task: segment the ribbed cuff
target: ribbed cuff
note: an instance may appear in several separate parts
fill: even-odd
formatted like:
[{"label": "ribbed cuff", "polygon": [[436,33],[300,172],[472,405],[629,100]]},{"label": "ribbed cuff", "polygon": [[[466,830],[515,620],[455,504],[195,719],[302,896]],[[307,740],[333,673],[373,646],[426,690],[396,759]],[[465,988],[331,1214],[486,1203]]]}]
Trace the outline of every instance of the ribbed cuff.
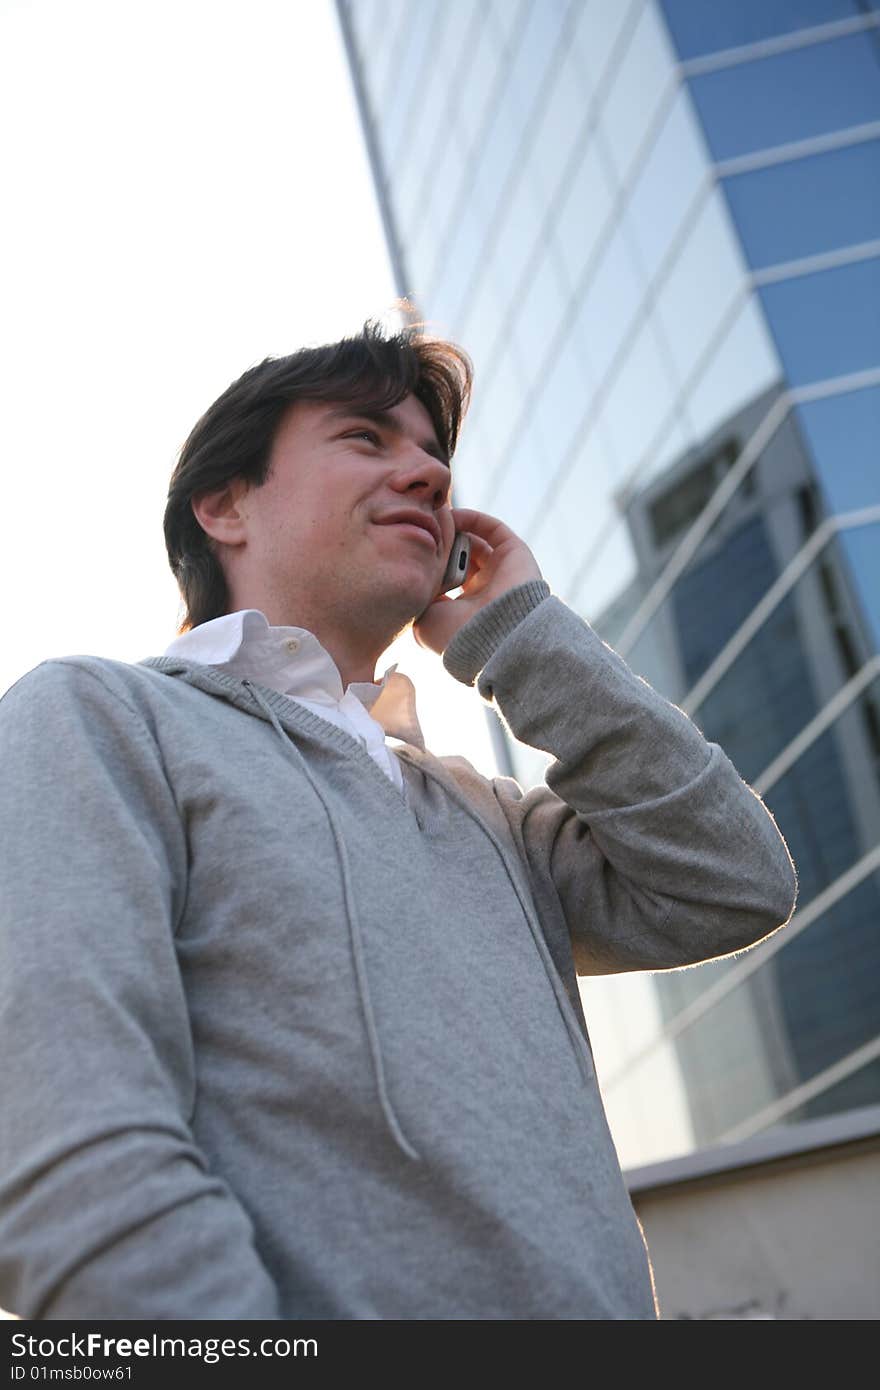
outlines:
[{"label": "ribbed cuff", "polygon": [[478,676],[504,638],[545,599],[552,593],[545,580],[532,580],[511,589],[494,600],[468,620],[450,641],[443,655],[443,664],[452,676],[466,685],[474,686]]}]

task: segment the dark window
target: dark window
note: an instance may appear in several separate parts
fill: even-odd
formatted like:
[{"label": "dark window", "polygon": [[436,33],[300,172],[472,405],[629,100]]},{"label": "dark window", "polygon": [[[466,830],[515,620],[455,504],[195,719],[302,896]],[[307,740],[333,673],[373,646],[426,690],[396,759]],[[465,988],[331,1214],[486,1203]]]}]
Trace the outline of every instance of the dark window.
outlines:
[{"label": "dark window", "polygon": [[843,129],[880,119],[880,64],[876,32],[872,30],[758,59],[691,78],[689,85],[715,159],[720,160]]},{"label": "dark window", "polygon": [[676,47],[682,60],[863,14],[867,6],[860,0],[737,0],[733,3],[714,3],[710,0],[662,0],[662,6]]},{"label": "dark window", "polygon": [[793,386],[839,376],[880,365],[880,258],[875,257],[815,274],[799,276],[760,289],[760,296],[788,378]]},{"label": "dark window", "polygon": [[723,186],[750,265],[759,268],[880,238],[880,140],[873,140],[822,154],[777,165],[724,180]]}]

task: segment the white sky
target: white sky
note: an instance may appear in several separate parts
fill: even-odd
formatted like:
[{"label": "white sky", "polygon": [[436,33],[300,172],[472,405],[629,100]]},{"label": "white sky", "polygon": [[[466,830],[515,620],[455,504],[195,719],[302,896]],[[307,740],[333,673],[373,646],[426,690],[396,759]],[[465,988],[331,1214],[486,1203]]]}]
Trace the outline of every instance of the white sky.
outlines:
[{"label": "white sky", "polygon": [[[332,0],[75,0],[0,0],[0,188],[5,209],[0,240],[4,534],[0,570],[4,596],[0,691],[44,658],[84,651],[129,661],[161,652],[174,637],[180,599],[165,556],[162,521],[167,484],[177,452],[195,420],[228,383],[257,360],[351,333],[368,317],[386,317],[396,295]],[[421,720],[432,751],[465,753],[487,776],[496,770],[481,700],[442,671],[439,660],[406,637],[388,653],[416,682]]]}]

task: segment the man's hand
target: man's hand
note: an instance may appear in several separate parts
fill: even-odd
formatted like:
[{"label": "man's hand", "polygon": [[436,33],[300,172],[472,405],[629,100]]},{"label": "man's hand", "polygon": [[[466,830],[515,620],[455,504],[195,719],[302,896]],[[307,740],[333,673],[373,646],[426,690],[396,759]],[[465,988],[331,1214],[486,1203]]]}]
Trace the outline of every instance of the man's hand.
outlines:
[{"label": "man's hand", "polygon": [[471,539],[471,556],[467,574],[460,594],[455,599],[440,594],[414,622],[413,633],[418,644],[441,655],[461,627],[481,609],[510,589],[529,581],[543,578],[535,557],[523,541],[498,518],[477,510],[452,508],[456,531],[467,532]]}]

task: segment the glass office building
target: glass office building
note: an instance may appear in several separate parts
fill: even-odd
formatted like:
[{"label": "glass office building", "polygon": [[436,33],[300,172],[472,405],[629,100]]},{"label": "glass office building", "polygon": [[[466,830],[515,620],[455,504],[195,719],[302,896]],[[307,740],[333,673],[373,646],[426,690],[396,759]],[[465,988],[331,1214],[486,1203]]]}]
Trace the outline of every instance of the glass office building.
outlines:
[{"label": "glass office building", "polygon": [[[799,907],[788,929],[746,954],[693,970],[587,980],[582,987],[607,1112],[624,1168],[672,1159],[821,1116],[851,1117],[880,1098],[880,0],[337,0],[399,289],[436,330],[457,339],[475,360],[475,396],[456,459],[456,501],[502,516],[532,547],[552,588],[726,753],[774,813],[800,873]],[[547,758],[512,744],[511,765],[524,785],[542,780]]]}]

